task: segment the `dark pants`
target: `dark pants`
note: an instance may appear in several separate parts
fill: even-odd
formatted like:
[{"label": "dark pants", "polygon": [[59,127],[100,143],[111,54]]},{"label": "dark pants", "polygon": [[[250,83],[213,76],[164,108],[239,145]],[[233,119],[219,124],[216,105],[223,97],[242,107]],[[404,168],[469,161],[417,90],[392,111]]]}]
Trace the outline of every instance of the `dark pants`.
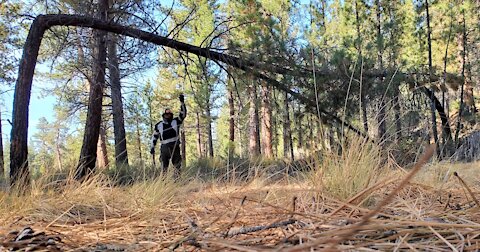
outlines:
[{"label": "dark pants", "polygon": [[171,142],[173,143],[163,144],[161,146],[161,153],[160,158],[162,162],[163,168],[163,172],[167,172],[170,161],[171,160],[173,165],[175,168],[174,172],[174,176],[178,178],[180,176],[182,157],[181,159],[180,148],[180,143],[176,142]]}]

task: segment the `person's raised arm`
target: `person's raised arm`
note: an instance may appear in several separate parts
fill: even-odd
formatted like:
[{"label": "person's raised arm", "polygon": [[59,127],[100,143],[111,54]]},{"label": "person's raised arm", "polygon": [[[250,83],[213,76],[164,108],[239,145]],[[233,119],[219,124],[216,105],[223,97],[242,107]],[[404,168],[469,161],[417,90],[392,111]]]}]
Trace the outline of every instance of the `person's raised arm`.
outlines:
[{"label": "person's raised arm", "polygon": [[184,96],[182,93],[179,97],[179,99],[181,103],[180,111],[179,115],[179,119],[180,119],[182,123],[185,118],[187,114],[187,111],[184,100]]}]

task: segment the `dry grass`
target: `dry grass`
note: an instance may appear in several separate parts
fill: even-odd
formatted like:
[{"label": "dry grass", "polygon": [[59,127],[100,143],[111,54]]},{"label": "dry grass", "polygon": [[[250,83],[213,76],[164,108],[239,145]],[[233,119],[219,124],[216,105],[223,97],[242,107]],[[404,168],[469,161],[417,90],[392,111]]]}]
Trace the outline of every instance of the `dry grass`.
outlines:
[{"label": "dry grass", "polygon": [[[184,250],[219,251],[231,250],[246,251],[307,251],[314,250],[389,251],[411,250],[428,251],[468,251],[480,249],[480,213],[467,189],[462,186],[454,176],[444,176],[457,171],[474,195],[479,195],[478,176],[474,173],[477,163],[452,166],[445,164],[428,164],[414,180],[406,181],[405,186],[398,187],[409,171],[396,171],[379,173],[376,168],[372,174],[362,170],[368,168],[368,161],[381,171],[383,160],[375,159],[375,155],[360,157],[352,153],[332,161],[320,161],[307,179],[272,180],[261,175],[246,182],[203,182],[196,180],[185,182],[175,182],[168,176],[124,187],[116,187],[106,178],[98,176],[83,184],[68,180],[64,185],[53,186],[47,179],[37,182],[28,196],[14,197],[4,193],[0,195],[0,245],[11,238],[7,233],[29,226],[38,231],[61,238],[59,245],[62,250],[85,251],[153,251]],[[366,152],[377,153],[376,149],[358,145]],[[336,165],[349,171],[332,170]],[[342,182],[334,182],[334,175]],[[378,212],[371,212],[377,206]],[[443,170],[451,169],[449,174]],[[370,204],[364,204],[368,198]]]}]

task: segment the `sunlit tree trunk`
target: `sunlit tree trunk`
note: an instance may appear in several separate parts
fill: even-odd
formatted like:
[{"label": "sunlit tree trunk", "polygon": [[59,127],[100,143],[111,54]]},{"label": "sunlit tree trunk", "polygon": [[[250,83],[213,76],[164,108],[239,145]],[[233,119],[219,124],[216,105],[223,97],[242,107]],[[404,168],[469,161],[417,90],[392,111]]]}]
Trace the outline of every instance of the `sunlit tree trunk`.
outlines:
[{"label": "sunlit tree trunk", "polygon": [[249,156],[251,157],[255,157],[259,155],[260,153],[259,139],[258,124],[258,113],[257,106],[256,101],[257,103],[256,87],[252,84],[249,88]]},{"label": "sunlit tree trunk", "polygon": [[[60,136],[60,131],[61,130],[57,129],[55,148],[56,158],[57,162],[57,166],[58,170],[63,170],[62,154],[61,151],[60,145],[61,141]],[[0,131],[0,136],[1,134],[1,129]]]},{"label": "sunlit tree trunk", "polygon": [[96,162],[97,162],[96,166],[101,169],[108,167],[109,163],[107,150],[106,141],[106,132],[105,128],[101,125],[97,146],[97,158]]},{"label": "sunlit tree trunk", "polygon": [[262,154],[267,158],[273,158],[272,133],[272,114],[270,101],[271,97],[269,87],[265,85],[262,85],[261,90],[262,103],[261,112],[262,116],[261,125],[261,132]]}]

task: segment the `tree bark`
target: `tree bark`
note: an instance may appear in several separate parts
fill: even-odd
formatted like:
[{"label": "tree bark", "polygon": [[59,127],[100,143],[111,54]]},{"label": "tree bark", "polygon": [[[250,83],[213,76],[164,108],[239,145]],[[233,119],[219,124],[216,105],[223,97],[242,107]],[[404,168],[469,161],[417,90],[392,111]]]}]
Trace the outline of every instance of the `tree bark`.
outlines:
[{"label": "tree bark", "polygon": [[261,112],[262,116],[261,125],[261,144],[264,157],[269,158],[273,157],[272,134],[272,114],[270,100],[270,89],[266,84],[262,84],[261,91],[262,103]]},{"label": "tree bark", "polygon": [[117,39],[116,35],[110,34],[108,42],[108,65],[110,76],[111,95],[112,103],[113,123],[114,129],[115,151],[115,164],[117,168],[127,166],[128,168],[128,158],[125,127],[121,85],[120,70],[118,61],[117,46]]},{"label": "tree bark", "polygon": [[[94,70],[95,78],[90,89],[87,116],[85,127],[85,132],[78,165],[75,176],[76,179],[83,179],[94,171],[97,152],[97,144],[101,125],[103,92],[105,85],[105,74],[107,53],[106,52],[106,32],[98,29],[95,36],[96,40],[96,57],[94,61]],[[98,4],[98,14],[101,20],[106,21],[107,19],[108,0],[100,0]]]},{"label": "tree bark", "polygon": [[109,164],[107,149],[106,144],[106,131],[105,129],[102,125],[100,128],[98,141],[97,146],[97,158],[96,163],[97,161],[96,167],[101,169],[105,169]]},{"label": "tree bark", "polygon": [[260,153],[259,139],[258,124],[258,113],[256,101],[257,99],[256,91],[256,87],[252,84],[249,88],[249,154],[251,158],[258,156]]},{"label": "tree bark", "polygon": [[[431,83],[431,79],[433,75],[432,49],[431,40],[431,29],[430,22],[429,5],[428,0],[425,0],[427,28],[427,32],[428,52],[429,76],[429,83]],[[431,104],[430,108],[431,112],[432,130],[433,137],[437,148],[437,154],[440,151],[438,139],[437,124],[436,120],[435,105],[434,99],[436,99],[435,95],[434,90],[431,90]]]}]

